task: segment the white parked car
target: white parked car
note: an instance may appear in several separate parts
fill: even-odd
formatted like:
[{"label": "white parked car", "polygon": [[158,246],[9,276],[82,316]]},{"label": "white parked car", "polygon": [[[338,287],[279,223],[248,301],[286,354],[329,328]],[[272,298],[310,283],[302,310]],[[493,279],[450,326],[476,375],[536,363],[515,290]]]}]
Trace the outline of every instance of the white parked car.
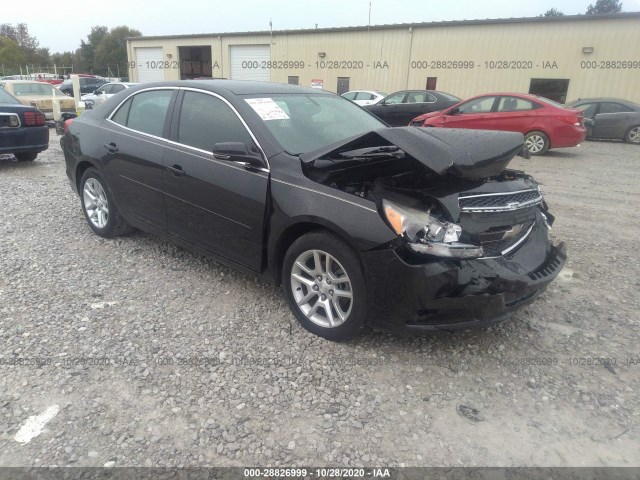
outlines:
[{"label": "white parked car", "polygon": [[368,105],[372,105],[377,103],[381,100],[387,96],[387,94],[383,92],[374,90],[370,91],[356,90],[358,91],[350,91],[343,94],[342,93],[342,97],[346,98],[361,106]]},{"label": "white parked car", "polygon": [[137,83],[121,82],[113,82],[102,85],[91,94],[81,95],[81,100],[91,106],[96,106],[116,94],[124,90],[133,86],[138,85]]}]

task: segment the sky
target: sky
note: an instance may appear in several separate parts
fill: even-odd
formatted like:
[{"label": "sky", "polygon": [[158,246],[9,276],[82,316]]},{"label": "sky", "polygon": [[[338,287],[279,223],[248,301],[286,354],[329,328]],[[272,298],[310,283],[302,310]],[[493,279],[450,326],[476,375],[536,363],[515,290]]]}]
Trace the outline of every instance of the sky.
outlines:
[{"label": "sky", "polygon": [[[31,0],[23,4],[16,1],[3,5],[0,23],[26,23],[32,36],[37,38],[41,47],[48,47],[51,53],[73,50],[79,47],[80,40],[86,38],[92,26],[104,25],[110,28],[122,25],[137,29],[145,35],[216,33],[269,30],[269,20],[273,22],[273,30],[311,28],[321,28],[368,25],[369,19],[369,0],[237,0],[233,1],[181,0],[111,0],[107,2],[95,2],[68,0],[60,4],[49,0]],[[534,17],[554,7],[568,15],[585,13],[589,4],[596,0],[539,0],[535,1],[495,0],[488,1],[468,0],[371,0],[371,25],[472,19],[522,17]],[[623,0],[623,12],[640,12],[640,0]]]}]

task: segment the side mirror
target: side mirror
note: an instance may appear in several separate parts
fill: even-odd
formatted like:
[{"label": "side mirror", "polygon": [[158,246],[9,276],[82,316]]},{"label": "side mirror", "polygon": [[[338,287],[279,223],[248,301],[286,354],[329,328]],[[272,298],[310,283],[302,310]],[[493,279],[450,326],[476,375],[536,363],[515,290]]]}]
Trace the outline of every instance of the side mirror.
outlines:
[{"label": "side mirror", "polygon": [[446,115],[455,115],[459,113],[460,111],[458,107],[455,107],[447,112]]},{"label": "side mirror", "polygon": [[259,154],[251,152],[246,143],[242,142],[221,142],[215,144],[212,151],[214,158],[221,160],[227,160],[255,168],[265,168],[262,158]]}]

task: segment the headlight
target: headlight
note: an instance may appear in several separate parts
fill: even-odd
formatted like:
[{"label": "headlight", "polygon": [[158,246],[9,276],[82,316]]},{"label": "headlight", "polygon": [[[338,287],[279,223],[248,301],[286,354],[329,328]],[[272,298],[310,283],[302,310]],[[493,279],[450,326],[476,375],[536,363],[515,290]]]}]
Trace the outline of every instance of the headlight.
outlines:
[{"label": "headlight", "polygon": [[432,215],[427,211],[422,211],[409,207],[401,206],[387,200],[383,200],[382,205],[384,214],[389,224],[396,234],[407,239],[409,247],[416,252],[444,257],[471,258],[479,257],[483,255],[482,247],[458,243],[462,230],[460,226],[456,224],[440,220]]}]

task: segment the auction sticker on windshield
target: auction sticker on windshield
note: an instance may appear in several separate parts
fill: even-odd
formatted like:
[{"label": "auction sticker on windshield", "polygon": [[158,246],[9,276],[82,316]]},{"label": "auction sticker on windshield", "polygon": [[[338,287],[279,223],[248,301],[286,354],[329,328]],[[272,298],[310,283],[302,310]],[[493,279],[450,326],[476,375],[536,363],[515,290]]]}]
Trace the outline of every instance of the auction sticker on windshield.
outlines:
[{"label": "auction sticker on windshield", "polygon": [[287,120],[290,118],[285,111],[271,98],[254,98],[250,99],[245,99],[245,100],[263,120]]}]

